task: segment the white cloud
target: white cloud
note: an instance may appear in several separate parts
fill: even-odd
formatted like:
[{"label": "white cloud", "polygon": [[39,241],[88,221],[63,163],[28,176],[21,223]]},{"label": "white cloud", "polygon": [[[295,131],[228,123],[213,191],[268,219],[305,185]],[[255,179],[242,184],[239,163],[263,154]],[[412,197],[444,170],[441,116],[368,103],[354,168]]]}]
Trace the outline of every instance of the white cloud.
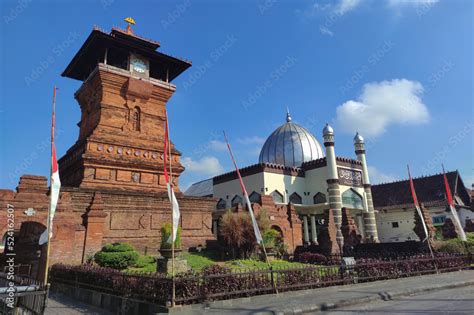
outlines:
[{"label": "white cloud", "polygon": [[373,184],[388,183],[397,180],[397,178],[395,175],[383,173],[383,172],[372,166],[368,166],[369,177],[372,185]]},{"label": "white cloud", "polygon": [[430,5],[436,4],[440,0],[389,0],[389,5],[393,7],[403,6],[407,6],[409,5],[413,6]]},{"label": "white cloud", "polygon": [[188,172],[192,172],[207,176],[214,176],[223,173],[224,169],[217,158],[212,156],[206,156],[198,160],[194,160],[189,157],[185,157],[180,161],[185,167]]},{"label": "white cloud", "polygon": [[215,151],[219,152],[226,151],[227,149],[227,145],[225,142],[217,140],[210,140],[208,146],[209,144],[209,148]]},{"label": "white cloud", "polygon": [[[338,0],[331,4],[331,2],[323,4],[316,2],[305,10],[296,10],[297,14],[303,14],[304,17],[314,17],[323,12],[328,14],[328,12],[337,17],[341,17],[346,14],[354,10],[358,7],[364,2],[371,2],[367,0]],[[397,11],[403,7],[413,7],[425,9],[429,9],[433,5],[439,2],[439,0],[386,0],[387,6],[388,8],[393,9]],[[324,35],[330,35],[324,33],[326,30],[332,33],[327,27],[324,31],[320,29],[320,32]],[[375,0],[371,1],[375,3]]]},{"label": "white cloud", "polygon": [[357,100],[349,100],[337,107],[336,112],[336,126],[343,131],[351,133],[358,131],[365,136],[377,136],[385,132],[388,125],[401,124],[420,124],[427,123],[430,117],[427,107],[422,101],[423,87],[421,83],[404,79],[395,79],[390,81],[374,82],[365,84],[362,93]]},{"label": "white cloud", "polygon": [[256,144],[263,144],[265,140],[264,138],[257,136],[250,136],[252,137],[240,138],[237,141],[241,144],[247,145]]},{"label": "white cloud", "polygon": [[340,0],[336,5],[334,9],[334,12],[339,15],[343,15],[352,10],[356,8],[361,2],[361,0]]},{"label": "white cloud", "polygon": [[320,26],[320,28],[319,29],[321,34],[324,35],[331,36],[331,38],[334,34],[331,30],[324,26]]}]

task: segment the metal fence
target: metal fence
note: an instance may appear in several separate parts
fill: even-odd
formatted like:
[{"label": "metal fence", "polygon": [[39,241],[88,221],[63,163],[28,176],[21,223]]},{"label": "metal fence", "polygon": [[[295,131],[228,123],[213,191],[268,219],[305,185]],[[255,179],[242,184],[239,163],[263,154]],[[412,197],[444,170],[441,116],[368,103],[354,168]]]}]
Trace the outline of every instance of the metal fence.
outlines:
[{"label": "metal fence", "polygon": [[[211,272],[191,273],[180,275],[175,278],[176,292],[176,304],[190,304],[213,300],[236,298],[277,292],[317,288],[338,285],[399,278],[442,272],[454,271],[469,268],[471,261],[471,256],[439,256],[434,259],[426,257],[418,257],[406,259],[384,261],[372,259],[361,259],[354,265],[310,266],[288,269],[266,269],[235,273],[218,266]],[[89,267],[85,270],[80,267],[62,266],[52,270],[52,284],[61,283],[84,288],[163,305],[169,304],[171,297],[171,279],[161,274],[125,274],[121,272]]]},{"label": "metal fence", "polygon": [[0,273],[0,314],[16,314],[15,311],[20,310],[29,314],[39,315],[43,314],[46,306],[46,301],[48,294],[47,288],[44,283],[31,278],[13,275],[5,273]]}]

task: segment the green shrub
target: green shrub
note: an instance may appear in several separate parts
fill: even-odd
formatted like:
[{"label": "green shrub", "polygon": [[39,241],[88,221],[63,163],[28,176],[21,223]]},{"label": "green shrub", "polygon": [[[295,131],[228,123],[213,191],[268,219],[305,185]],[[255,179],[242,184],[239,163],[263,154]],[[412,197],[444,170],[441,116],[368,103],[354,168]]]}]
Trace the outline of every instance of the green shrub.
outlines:
[{"label": "green shrub", "polygon": [[[171,249],[171,243],[169,242],[171,235],[172,229],[172,225],[169,223],[167,223],[162,225],[161,230],[161,244],[160,248],[163,249]],[[178,227],[176,239],[174,243],[175,248],[181,248],[181,229],[182,228]]]},{"label": "green shrub", "polygon": [[113,244],[108,244],[103,247],[101,251],[98,252],[94,255],[94,259],[97,264],[102,267],[108,267],[120,270],[126,269],[127,267],[132,266],[136,264],[140,255],[135,250],[131,245],[124,243],[115,243]]},{"label": "green shrub", "polygon": [[151,256],[150,256],[142,255],[144,256],[139,256],[139,257],[133,267],[139,268],[143,268],[151,264],[154,264],[155,260],[155,258]]},{"label": "green shrub", "polygon": [[437,251],[451,253],[458,253],[465,254],[469,253],[474,254],[474,233],[466,233],[467,241],[465,242],[461,241],[459,238],[455,238],[447,240],[441,241],[435,241],[434,247]]},{"label": "green shrub", "polygon": [[135,249],[134,247],[127,243],[115,243],[111,244],[106,244],[102,249],[102,251],[107,252],[123,252],[134,251]]},{"label": "green shrub", "polygon": [[273,229],[270,229],[264,232],[262,237],[264,246],[270,248],[274,248],[275,246],[276,241],[277,237],[281,234],[279,232]]}]

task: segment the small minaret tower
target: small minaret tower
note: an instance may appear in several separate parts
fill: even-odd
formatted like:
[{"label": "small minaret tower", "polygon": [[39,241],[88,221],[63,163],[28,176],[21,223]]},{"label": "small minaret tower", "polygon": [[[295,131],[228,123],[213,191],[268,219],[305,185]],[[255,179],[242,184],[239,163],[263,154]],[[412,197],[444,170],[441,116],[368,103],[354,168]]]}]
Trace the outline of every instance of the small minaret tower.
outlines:
[{"label": "small minaret tower", "polygon": [[324,145],[326,150],[326,158],[328,174],[327,180],[328,188],[328,192],[329,210],[332,214],[334,218],[334,223],[336,227],[336,240],[342,254],[344,240],[341,229],[342,221],[342,202],[337,171],[335,151],[334,150],[334,132],[332,127],[327,123],[323,130]]},{"label": "small minaret tower", "polygon": [[365,232],[366,242],[379,242],[378,237],[372,196],[371,191],[371,187],[369,179],[365,153],[365,145],[364,138],[357,132],[354,138],[354,143],[355,151],[358,160],[362,163],[362,167],[363,175],[362,177],[365,196],[367,202],[368,212],[364,213],[363,214],[364,230]]}]

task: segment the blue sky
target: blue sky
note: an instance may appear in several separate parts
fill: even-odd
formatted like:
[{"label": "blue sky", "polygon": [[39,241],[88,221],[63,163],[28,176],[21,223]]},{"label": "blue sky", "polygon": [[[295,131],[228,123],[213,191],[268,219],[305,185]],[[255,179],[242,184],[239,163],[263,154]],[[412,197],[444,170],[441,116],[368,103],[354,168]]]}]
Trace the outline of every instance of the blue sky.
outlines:
[{"label": "blue sky", "polygon": [[333,124],[336,132],[336,155],[354,157],[352,139],[358,129],[368,141],[367,157],[373,183],[406,178],[406,163],[410,164],[414,176],[438,173],[442,162],[448,170],[459,169],[468,187],[473,180],[473,3],[467,0],[434,0],[236,1],[121,1],[117,0],[73,1],[6,0],[0,3],[1,72],[0,78],[0,187],[14,189],[21,174],[47,175],[49,171],[49,132],[52,86],[58,85],[57,138],[58,155],[62,156],[78,137],[79,107],[72,96],[82,82],[60,77],[61,73],[91,31],[94,24],[108,30],[115,25],[124,27],[123,17],[131,16],[136,20],[135,33],[161,42],[160,51],[193,60],[193,67],[176,79],[177,91],[168,104],[172,139],[183,154],[183,163],[188,167],[181,179],[182,189],[194,182],[231,169],[231,162],[223,144],[222,129],[226,130],[241,167],[256,163],[261,146],[268,135],[284,121],[287,105],[295,122],[307,127],[322,143],[321,130],[326,122]]}]

